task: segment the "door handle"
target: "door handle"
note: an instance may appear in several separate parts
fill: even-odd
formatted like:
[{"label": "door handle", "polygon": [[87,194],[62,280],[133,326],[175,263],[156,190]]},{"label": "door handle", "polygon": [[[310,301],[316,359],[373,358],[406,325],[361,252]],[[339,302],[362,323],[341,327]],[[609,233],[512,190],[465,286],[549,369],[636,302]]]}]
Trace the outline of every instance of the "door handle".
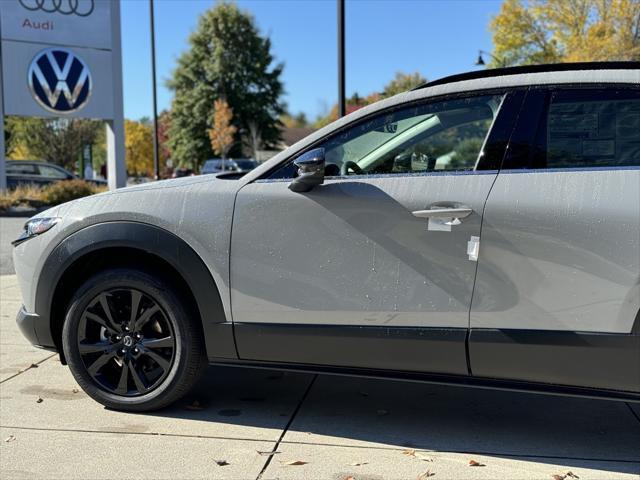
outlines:
[{"label": "door handle", "polygon": [[451,208],[443,207],[434,207],[430,209],[413,211],[412,215],[418,218],[425,218],[429,219],[434,218],[447,218],[460,219],[468,217],[473,212],[472,208],[464,206]]}]

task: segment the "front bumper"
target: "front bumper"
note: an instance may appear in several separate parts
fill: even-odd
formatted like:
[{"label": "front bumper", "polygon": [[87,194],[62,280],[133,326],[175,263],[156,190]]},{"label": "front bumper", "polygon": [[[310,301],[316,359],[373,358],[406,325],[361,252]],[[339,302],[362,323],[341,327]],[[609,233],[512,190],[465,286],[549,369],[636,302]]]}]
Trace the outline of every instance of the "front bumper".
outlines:
[{"label": "front bumper", "polygon": [[48,322],[46,322],[43,318],[36,314],[27,312],[24,306],[21,306],[16,319],[19,329],[29,342],[38,347],[53,351],[57,351],[53,341]]}]

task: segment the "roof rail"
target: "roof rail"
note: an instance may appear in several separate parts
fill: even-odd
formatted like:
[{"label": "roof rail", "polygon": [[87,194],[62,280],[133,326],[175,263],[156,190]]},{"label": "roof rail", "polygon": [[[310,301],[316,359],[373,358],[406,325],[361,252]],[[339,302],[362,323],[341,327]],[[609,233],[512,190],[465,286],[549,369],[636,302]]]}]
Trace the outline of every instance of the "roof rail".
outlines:
[{"label": "roof rail", "polygon": [[457,74],[445,77],[428,82],[413,88],[412,91],[439,85],[468,80],[487,78],[510,75],[545,72],[588,70],[636,69],[640,70],[640,62],[636,61],[614,61],[610,62],[584,62],[530,65],[499,68],[480,70]]}]

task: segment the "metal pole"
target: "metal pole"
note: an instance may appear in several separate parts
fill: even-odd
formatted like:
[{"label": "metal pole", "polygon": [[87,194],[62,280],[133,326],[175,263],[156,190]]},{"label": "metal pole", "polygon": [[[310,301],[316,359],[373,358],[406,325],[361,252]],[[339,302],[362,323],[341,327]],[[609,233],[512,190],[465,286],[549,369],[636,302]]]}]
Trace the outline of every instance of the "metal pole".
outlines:
[{"label": "metal pole", "polygon": [[124,130],[124,123],[122,77],[121,37],[120,14],[120,2],[115,0],[112,4],[111,16],[113,41],[112,60],[113,89],[114,101],[113,120],[106,121],[107,157],[107,177],[109,189],[112,190],[126,186],[127,180],[126,164],[124,143],[125,139]]},{"label": "metal pole", "polygon": [[338,14],[338,24],[337,28],[338,32],[338,109],[339,117],[346,115],[345,94],[345,17],[345,0],[337,0]]},{"label": "metal pole", "polygon": [[154,0],[149,0],[150,18],[151,55],[152,77],[153,116],[153,133],[154,177],[157,181],[160,177],[159,153],[158,134],[158,125],[157,102],[156,67],[155,40],[154,4]]},{"label": "metal pole", "polygon": [[4,99],[3,87],[2,70],[3,56],[2,58],[1,46],[0,48],[0,193],[4,192],[7,188],[6,169],[5,155],[6,153],[4,137],[4,111],[3,107]]}]

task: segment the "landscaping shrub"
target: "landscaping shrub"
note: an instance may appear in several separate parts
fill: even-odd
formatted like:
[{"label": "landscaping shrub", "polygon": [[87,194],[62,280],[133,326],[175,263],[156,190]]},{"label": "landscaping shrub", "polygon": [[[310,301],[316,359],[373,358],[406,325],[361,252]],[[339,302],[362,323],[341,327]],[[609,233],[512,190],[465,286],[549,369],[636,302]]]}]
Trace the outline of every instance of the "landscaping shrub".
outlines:
[{"label": "landscaping shrub", "polygon": [[41,197],[44,202],[51,205],[55,205],[94,194],[102,190],[102,189],[82,180],[69,180],[67,181],[57,182],[49,185],[42,190],[42,195]]},{"label": "landscaping shrub", "polygon": [[51,206],[104,191],[106,187],[100,187],[82,180],[70,180],[53,183],[43,188],[33,185],[21,185],[16,188],[0,195],[0,211],[7,210],[14,206],[40,207],[47,206]]}]

